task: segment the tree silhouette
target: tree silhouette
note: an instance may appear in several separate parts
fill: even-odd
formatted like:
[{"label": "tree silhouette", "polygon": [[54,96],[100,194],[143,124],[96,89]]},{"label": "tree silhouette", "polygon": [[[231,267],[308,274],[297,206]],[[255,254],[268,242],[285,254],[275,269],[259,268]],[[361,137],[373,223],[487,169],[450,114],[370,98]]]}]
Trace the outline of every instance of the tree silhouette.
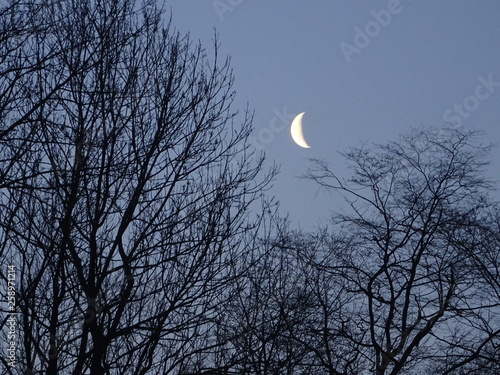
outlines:
[{"label": "tree silhouette", "polygon": [[498,206],[487,194],[494,186],[485,176],[484,168],[490,147],[478,144],[478,132],[454,130],[446,140],[440,140],[434,129],[414,129],[395,142],[380,146],[352,148],[344,154],[353,172],[352,178],[342,179],[322,161],[315,160],[306,176],[327,190],[341,193],[347,203],[343,211],[333,216],[331,226],[311,233],[292,232],[285,221],[265,236],[258,259],[235,300],[228,305],[223,333],[231,338],[233,358],[232,373],[255,374],[328,374],[332,375],[369,374],[497,374],[500,369],[499,341],[500,337],[499,248],[500,218]]},{"label": "tree silhouette", "polygon": [[[15,273],[17,366],[10,366],[6,357],[1,357],[1,374],[307,374],[498,374],[500,370],[500,208],[487,194],[493,187],[483,171],[489,147],[477,143],[477,133],[453,129],[445,140],[434,130],[413,130],[397,141],[380,146],[352,148],[343,154],[354,171],[351,179],[342,179],[324,162],[316,159],[306,177],[345,197],[348,209],[334,216],[330,228],[306,234],[291,230],[263,195],[276,170],[263,171],[263,159],[251,152],[247,142],[251,129],[251,115],[247,110],[240,116],[233,109],[233,77],[228,58],[220,62],[216,36],[211,53],[175,31],[153,0],[138,3],[131,0],[79,1],[75,0],[11,1],[0,8],[0,300],[9,300],[8,279]],[[0,341],[8,343],[9,305],[1,302]]]},{"label": "tree silhouette", "polygon": [[248,153],[246,140],[251,130],[251,117],[246,111],[240,125],[231,106],[234,98],[232,73],[227,59],[220,64],[215,39],[212,62],[203,49],[161,22],[162,14],[153,0],[139,5],[130,0],[16,2],[0,11],[2,15],[1,131],[1,278],[6,282],[7,264],[16,265],[18,322],[21,330],[18,342],[19,367],[12,368],[3,357],[4,373],[54,374],[135,374],[192,372],[216,353],[220,344],[213,333],[223,305],[232,294],[242,271],[236,263],[248,244],[245,238],[259,231],[259,216],[248,216],[252,203],[259,200],[274,171],[261,176],[262,160]]},{"label": "tree silhouette", "polygon": [[262,234],[256,241],[255,251],[252,257],[247,258],[250,270],[240,281],[238,292],[226,307],[224,319],[220,325],[219,335],[231,344],[226,347],[226,353],[230,353],[232,360],[226,361],[234,374],[297,374],[304,369],[302,366],[309,350],[297,344],[291,334],[308,316],[312,299],[308,297],[307,279],[299,267],[293,254],[286,250],[290,241],[288,237],[289,231],[286,221],[275,218],[265,226],[267,232]]},{"label": "tree silhouette", "polygon": [[[500,300],[498,296],[498,215],[494,215],[497,205],[489,199],[487,193],[493,186],[484,176],[485,157],[490,149],[475,142],[476,132],[453,131],[449,139],[438,141],[436,131],[414,130],[397,141],[371,149],[367,147],[353,148],[344,154],[353,169],[353,178],[342,180],[321,161],[316,161],[307,176],[326,188],[342,192],[351,210],[336,216],[334,221],[341,236],[336,236],[327,254],[332,261],[316,262],[318,267],[345,281],[344,293],[352,297],[342,306],[338,319],[328,330],[337,331],[343,339],[343,345],[358,355],[354,363],[362,362],[361,368],[380,374],[444,373],[496,374],[500,368],[498,347],[500,330]],[[353,373],[338,369],[336,373]],[[350,357],[338,358],[345,361]]]}]

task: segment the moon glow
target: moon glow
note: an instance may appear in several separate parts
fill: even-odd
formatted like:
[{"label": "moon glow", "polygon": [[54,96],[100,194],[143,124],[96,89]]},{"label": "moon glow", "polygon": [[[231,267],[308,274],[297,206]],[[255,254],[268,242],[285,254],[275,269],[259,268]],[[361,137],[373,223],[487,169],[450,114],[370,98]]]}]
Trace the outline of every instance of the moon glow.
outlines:
[{"label": "moon glow", "polygon": [[296,116],[292,122],[290,130],[291,131],[291,135],[296,144],[304,148],[310,148],[310,147],[307,143],[303,135],[302,126],[302,118],[305,112],[303,112]]}]

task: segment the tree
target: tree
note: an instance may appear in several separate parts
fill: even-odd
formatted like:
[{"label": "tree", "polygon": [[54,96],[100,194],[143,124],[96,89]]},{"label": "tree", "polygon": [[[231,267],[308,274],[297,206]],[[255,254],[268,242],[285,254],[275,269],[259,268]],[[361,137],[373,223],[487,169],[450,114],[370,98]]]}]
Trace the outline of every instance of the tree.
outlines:
[{"label": "tree", "polygon": [[[248,153],[246,140],[251,130],[251,116],[246,111],[240,125],[236,125],[237,115],[231,108],[234,97],[229,59],[219,63],[216,39],[212,63],[202,47],[175,32],[169,24],[164,26],[154,0],[139,6],[132,0],[60,1],[15,3],[0,10],[13,20],[25,19],[21,29],[11,34],[2,22],[2,61],[13,60],[22,74],[4,69],[1,74],[2,106],[0,229],[2,258],[1,277],[6,282],[6,264],[16,265],[18,321],[22,328],[17,345],[26,373],[103,374],[196,373],[201,366],[214,365],[213,357],[224,343],[218,342],[214,332],[225,302],[232,296],[241,275],[237,262],[247,245],[244,239],[259,230],[260,219],[249,217],[249,207],[260,198],[275,171],[262,175],[262,160]],[[17,373],[2,357],[6,375]],[[32,21],[31,14],[36,14],[43,27]]]},{"label": "tree", "polygon": [[219,337],[231,343],[226,348],[228,373],[249,374],[464,374],[497,374],[499,369],[500,305],[498,277],[499,273],[499,206],[487,196],[493,185],[484,176],[485,158],[490,148],[477,143],[478,133],[454,131],[448,140],[442,141],[435,130],[413,130],[398,141],[383,146],[354,148],[344,154],[355,172],[349,180],[342,180],[321,161],[316,161],[308,175],[326,189],[341,192],[348,202],[348,209],[333,217],[332,226],[313,233],[292,232],[286,222],[277,224],[265,234],[251,261],[251,267],[236,295],[226,307],[223,321],[219,323]]},{"label": "tree", "polygon": [[[339,235],[332,236],[330,249],[319,254],[322,261],[315,260],[316,267],[344,281],[343,294],[350,296],[337,312],[337,321],[324,329],[333,333],[334,349],[328,348],[329,340],[323,340],[323,350],[334,356],[340,365],[331,373],[340,374],[354,373],[345,369],[349,359],[360,369],[378,374],[410,374],[423,373],[450,374],[495,374],[499,372],[500,304],[498,289],[498,205],[487,196],[492,185],[484,176],[485,157],[490,147],[476,143],[477,132],[453,131],[449,139],[438,141],[437,132],[430,130],[413,130],[398,141],[373,148],[366,147],[354,148],[344,154],[353,169],[353,176],[347,180],[340,179],[324,162],[316,160],[307,175],[323,187],[343,193],[350,210],[334,217],[334,227]],[[352,355],[345,357],[337,348],[350,348]],[[324,283],[324,295],[332,290]],[[319,313],[318,319],[327,315]]]},{"label": "tree", "polygon": [[224,317],[220,324],[219,336],[230,344],[226,349],[226,353],[230,353],[231,361],[226,361],[230,366],[231,373],[263,375],[268,374],[299,374],[303,369],[302,364],[309,351],[302,346],[297,344],[290,334],[303,319],[307,318],[309,297],[303,273],[299,271],[297,260],[293,253],[286,250],[290,243],[288,223],[284,220],[274,217],[262,227],[266,230],[255,240],[254,251],[244,260],[248,270],[240,280],[238,292],[226,307]]},{"label": "tree", "polygon": [[[25,175],[26,171],[16,170],[22,174],[16,175],[12,169],[13,165],[12,161],[25,158],[27,150],[30,150],[30,143],[36,135],[36,128],[33,124],[33,119],[37,111],[50,100],[77,74],[81,73],[80,68],[51,75],[50,80],[45,80],[47,69],[63,54],[68,52],[66,43],[61,43],[57,38],[53,38],[53,32],[58,28],[57,21],[52,15],[53,2],[45,2],[12,0],[0,9],[0,138],[3,142],[4,149],[0,158],[2,165],[0,172],[0,187],[14,183],[21,184],[26,182],[30,176]],[[25,143],[20,147],[20,137]]]}]

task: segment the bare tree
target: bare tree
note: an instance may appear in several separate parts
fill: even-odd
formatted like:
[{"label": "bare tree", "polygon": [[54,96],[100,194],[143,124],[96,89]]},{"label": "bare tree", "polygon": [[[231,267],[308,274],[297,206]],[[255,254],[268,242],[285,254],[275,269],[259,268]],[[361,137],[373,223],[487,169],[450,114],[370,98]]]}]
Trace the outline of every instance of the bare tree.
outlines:
[{"label": "bare tree", "polygon": [[236,374],[286,374],[290,375],[300,373],[307,351],[302,345],[298,345],[290,333],[298,323],[307,318],[309,298],[307,294],[304,274],[299,272],[297,259],[289,249],[290,241],[287,221],[277,219],[264,226],[268,230],[255,240],[254,252],[246,260],[248,271],[239,283],[238,292],[226,307],[224,318],[220,325],[219,335],[231,344],[225,349],[231,353],[230,370]]},{"label": "bare tree", "polygon": [[57,21],[52,14],[56,1],[44,1],[46,2],[13,0],[8,2],[0,8],[0,140],[4,141],[0,162],[2,167],[0,171],[0,186],[5,186],[9,184],[24,184],[29,178],[28,171],[13,167],[13,160],[29,158],[29,150],[37,129],[33,122],[37,112],[53,98],[55,94],[65,86],[76,74],[80,73],[80,69],[62,70],[48,79],[47,70],[51,69],[55,73],[54,66],[64,53],[68,52],[66,43],[61,43],[54,35],[54,30],[58,29]]},{"label": "bare tree", "polygon": [[[43,2],[46,29],[39,40],[39,29],[27,18],[26,39],[36,39],[35,65],[23,67],[23,83],[9,85],[5,73],[2,89],[10,95],[2,98],[1,172],[3,179],[0,202],[3,280],[7,263],[16,265],[18,274],[17,298],[21,331],[19,342],[20,365],[26,373],[105,374],[193,373],[200,367],[216,363],[211,359],[222,343],[213,334],[223,306],[238,285],[239,269],[236,265],[246,246],[245,236],[258,230],[260,219],[248,217],[251,204],[259,200],[274,171],[261,176],[262,160],[247,153],[246,140],[252,128],[248,111],[238,126],[236,113],[231,110],[233,77],[227,60],[219,63],[216,39],[211,62],[202,47],[175,32],[169,24],[164,26],[154,0],[140,5],[130,0],[64,1]],[[27,1],[6,9],[13,18],[43,4]],[[0,56],[5,59],[22,54],[21,43]],[[9,367],[3,358],[4,373],[15,374],[21,369]],[[34,88],[26,94],[22,90],[30,82]]]},{"label": "bare tree", "polygon": [[[454,374],[495,374],[499,372],[500,304],[498,288],[498,216],[491,215],[495,205],[486,194],[493,186],[484,176],[485,157],[490,149],[475,142],[476,133],[455,131],[447,140],[438,141],[437,132],[430,130],[414,130],[400,140],[383,146],[354,148],[344,154],[353,169],[353,177],[344,181],[322,161],[316,161],[307,176],[326,188],[342,192],[351,209],[334,217],[335,229],[345,234],[334,237],[328,261],[316,262],[317,268],[344,280],[344,293],[351,296],[338,312],[338,322],[328,328],[337,342],[332,348],[325,347],[330,341],[324,340],[324,349],[337,358],[340,365],[333,373],[356,373],[345,369],[345,361],[353,357],[359,370],[379,374],[415,374],[419,373]],[[357,356],[339,357],[335,345],[350,349]]]},{"label": "bare tree", "polygon": [[347,209],[333,218],[332,227],[310,234],[291,231],[286,223],[280,223],[262,237],[248,272],[237,294],[227,306],[218,334],[231,343],[226,348],[228,373],[249,374],[447,374],[496,374],[499,370],[500,304],[499,283],[499,206],[487,196],[493,185],[484,176],[485,159],[490,148],[477,143],[477,132],[454,132],[447,141],[439,141],[435,130],[414,130],[397,141],[382,146],[354,148],[344,154],[354,171],[353,177],[343,181],[324,162],[316,161],[308,176],[325,188],[341,192],[348,203]]}]

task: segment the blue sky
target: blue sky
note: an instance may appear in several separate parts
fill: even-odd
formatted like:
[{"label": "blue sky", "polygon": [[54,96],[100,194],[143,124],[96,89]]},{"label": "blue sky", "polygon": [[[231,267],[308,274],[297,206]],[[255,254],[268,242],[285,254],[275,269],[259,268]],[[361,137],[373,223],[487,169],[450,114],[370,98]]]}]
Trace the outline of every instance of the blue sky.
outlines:
[{"label": "blue sky", "polygon": [[[323,192],[312,182],[298,178],[310,164],[309,158],[325,159],[334,171],[347,178],[348,170],[338,152],[363,141],[382,143],[394,139],[411,126],[446,127],[446,120],[457,121],[465,129],[479,128],[486,131],[485,141],[500,143],[500,1],[494,0],[399,0],[368,1],[326,0],[319,1],[291,0],[166,0],[166,10],[172,9],[174,26],[183,33],[189,32],[193,40],[200,40],[210,50],[214,27],[219,35],[222,55],[230,54],[236,79],[237,106],[243,109],[247,103],[255,110],[254,131],[256,146],[265,152],[268,160],[282,167],[270,193],[280,200],[282,214],[289,214],[293,226],[309,229],[319,224],[326,224],[331,211],[342,205],[340,197]],[[289,133],[291,118],[301,112],[306,112],[303,121],[304,135],[311,148],[304,149],[294,144]],[[500,148],[496,148],[492,156],[491,176],[498,179]]]}]

